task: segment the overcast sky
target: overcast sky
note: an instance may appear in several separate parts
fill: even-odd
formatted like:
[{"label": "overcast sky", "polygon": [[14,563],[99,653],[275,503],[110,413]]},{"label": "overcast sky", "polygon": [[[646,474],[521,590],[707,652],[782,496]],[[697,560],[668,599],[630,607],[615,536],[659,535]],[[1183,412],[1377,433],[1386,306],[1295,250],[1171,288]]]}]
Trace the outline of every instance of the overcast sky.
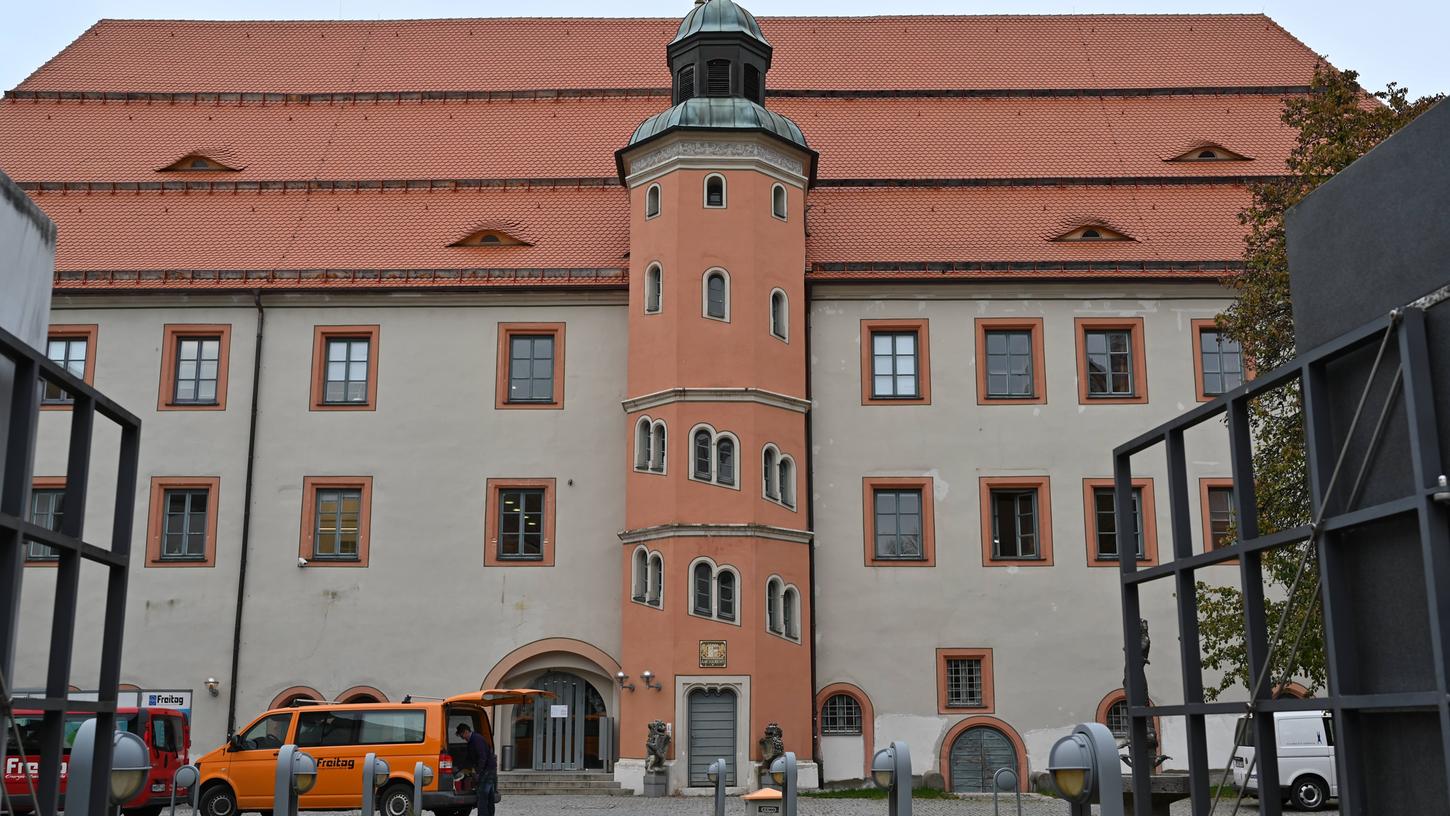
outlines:
[{"label": "overcast sky", "polygon": [[[1450,3],[1445,0],[1354,0],[1233,0],[961,0],[743,0],[748,9],[761,16],[810,15],[1044,13],[1263,12],[1336,65],[1360,71],[1364,85],[1377,90],[1393,80],[1417,95],[1450,91]],[[516,3],[481,0],[237,0],[222,2],[200,0],[19,0],[7,4],[0,26],[0,89],[11,89],[100,18],[312,19],[508,16],[683,16],[691,6],[690,0],[538,0]]]}]

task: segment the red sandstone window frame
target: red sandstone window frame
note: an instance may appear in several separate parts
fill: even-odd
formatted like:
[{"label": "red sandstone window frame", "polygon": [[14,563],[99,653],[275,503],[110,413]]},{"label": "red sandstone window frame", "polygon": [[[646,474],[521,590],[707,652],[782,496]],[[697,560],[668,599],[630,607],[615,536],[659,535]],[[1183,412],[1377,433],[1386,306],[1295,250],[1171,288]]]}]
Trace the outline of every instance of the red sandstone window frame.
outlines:
[{"label": "red sandstone window frame", "polygon": [[[935,566],[934,515],[934,479],[930,476],[912,477],[862,477],[863,501],[864,566],[890,568],[897,567],[918,568]],[[880,489],[919,489],[921,497],[922,559],[884,559],[876,557],[875,540],[875,490]]]},{"label": "red sandstone window frame", "polygon": [[[157,411],[224,411],[226,407],[229,372],[230,343],[232,324],[166,324],[163,333],[160,380]],[[208,339],[216,336],[219,340],[216,402],[212,404],[182,403],[175,402],[176,367],[179,341],[183,339]]]},{"label": "red sandstone window frame", "polygon": [[[979,505],[981,524],[982,561],[983,567],[1054,567],[1053,535],[1051,501],[1050,476],[1020,475],[1019,476],[979,477]],[[1037,532],[1039,559],[996,559],[993,553],[991,495],[994,489],[1036,490],[1037,494]]]},{"label": "red sandstone window frame", "polygon": [[[1047,403],[1047,385],[1045,363],[1044,319],[1040,317],[1001,317],[997,318],[975,318],[977,405],[1023,405]],[[1030,346],[1034,395],[1030,397],[994,397],[988,395],[987,367],[987,335],[989,331],[1026,331],[1030,333]]]},{"label": "red sandstone window frame", "polygon": [[[1195,383],[1195,399],[1199,402],[1207,402],[1217,398],[1219,394],[1211,395],[1205,393],[1203,364],[1202,331],[1207,330],[1222,331],[1215,318],[1191,319],[1191,351],[1194,365]],[[1246,355],[1241,352],[1242,377],[1245,384],[1253,379],[1255,372]]]},{"label": "red sandstone window frame", "polygon": [[[560,410],[564,408],[566,359],[565,348],[566,324],[562,322],[510,323],[500,322],[498,326],[498,335],[496,356],[495,397],[495,410]],[[553,368],[552,399],[547,402],[522,401],[510,402],[509,397],[509,369],[512,338],[521,335],[549,335],[553,337]]]},{"label": "red sandstone window frame", "polygon": [[[1108,713],[1113,706],[1120,702],[1126,702],[1126,692],[1122,687],[1110,692],[1102,698],[1096,707],[1094,721],[1108,727]],[[1156,714],[1153,718],[1154,731],[1161,737],[1163,733],[1160,718]],[[1150,699],[1149,706],[1153,705]]]},{"label": "red sandstone window frame", "polygon": [[[1210,502],[1210,490],[1216,488],[1227,488],[1231,490],[1235,487],[1233,479],[1228,477],[1205,477],[1199,479],[1199,493],[1203,552],[1210,552],[1219,548],[1213,535]],[[1239,564],[1236,558],[1219,564],[1232,566]]]},{"label": "red sandstone window frame", "polygon": [[[46,342],[47,350],[50,341],[60,339],[78,339],[83,338],[87,341],[86,358],[82,380],[88,385],[94,385],[97,348],[98,324],[53,324],[48,327]],[[73,402],[59,403],[47,403],[40,401],[39,408],[43,411],[72,411]]]},{"label": "red sandstone window frame", "polygon": [[[366,325],[314,325],[314,336],[311,391],[309,407],[311,411],[375,411],[377,407],[378,374],[380,350],[380,326],[376,324]],[[361,403],[328,403],[324,401],[327,364],[327,346],[330,339],[368,339],[368,380],[366,401]]]},{"label": "red sandstone window frame", "polygon": [[[946,715],[966,713],[977,714],[991,714],[995,711],[993,652],[992,648],[977,648],[954,647],[950,648],[936,648],[935,653],[937,689],[937,713]],[[982,704],[978,706],[948,706],[947,661],[950,659],[974,659],[980,661],[982,676]]]},{"label": "red sandstone window frame", "polygon": [[[931,393],[929,320],[925,318],[915,319],[863,319],[860,323],[860,341],[861,361],[860,376],[862,405],[884,406],[889,405],[931,405]],[[878,333],[916,332],[916,362],[917,396],[911,397],[875,396],[873,385],[873,368],[872,364],[874,335]]]},{"label": "red sandstone window frame", "polygon": [[[364,568],[368,566],[370,554],[371,503],[373,483],[373,476],[305,476],[303,480],[303,497],[299,549],[299,557],[307,560],[306,568]],[[317,491],[329,488],[355,489],[361,492],[358,526],[358,557],[354,560],[328,559],[317,559],[314,554],[316,523]]]},{"label": "red sandstone window frame", "polygon": [[[157,476],[151,478],[150,489],[145,568],[202,568],[215,566],[216,556],[220,478],[213,476]],[[206,489],[208,493],[206,510],[207,514],[206,542],[203,559],[195,561],[163,560],[162,555],[162,539],[165,516],[164,500],[166,492],[173,489]]]},{"label": "red sandstone window frame", "polygon": [[[1147,404],[1148,398],[1147,366],[1144,333],[1144,319],[1140,317],[1103,317],[1099,318],[1075,318],[1074,323],[1079,403],[1083,405]],[[1085,333],[1098,330],[1116,330],[1129,332],[1132,357],[1134,394],[1126,397],[1105,396],[1099,397],[1090,396]]]},{"label": "red sandstone window frame", "polygon": [[[555,566],[556,502],[556,492],[557,478],[488,478],[486,482],[484,565],[488,567],[510,567],[531,568]],[[540,559],[502,559],[498,558],[499,510],[500,494],[507,489],[544,489],[543,538]]]},{"label": "red sandstone window frame", "polygon": [[[1087,563],[1088,567],[1120,567],[1118,558],[1105,559],[1098,557],[1095,491],[1102,488],[1114,488],[1113,478],[1084,478],[1083,482],[1085,539]],[[1156,509],[1152,478],[1136,478],[1132,480],[1132,487],[1142,491],[1141,508],[1145,557],[1137,560],[1138,567],[1158,565],[1158,549],[1156,519]]]}]

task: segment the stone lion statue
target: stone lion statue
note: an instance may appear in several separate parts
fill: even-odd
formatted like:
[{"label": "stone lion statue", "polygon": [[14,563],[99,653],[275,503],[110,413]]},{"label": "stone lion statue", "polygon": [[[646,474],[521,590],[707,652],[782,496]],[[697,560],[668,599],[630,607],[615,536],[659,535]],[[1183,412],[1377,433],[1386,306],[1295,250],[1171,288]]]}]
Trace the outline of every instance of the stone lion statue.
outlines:
[{"label": "stone lion statue", "polygon": [[778,723],[772,722],[765,727],[763,735],[758,742],[760,752],[762,769],[768,770],[773,761],[784,754],[783,733]]},{"label": "stone lion statue", "polygon": [[649,734],[646,741],[646,755],[645,768],[646,774],[663,770],[671,738],[667,731],[665,722],[656,719],[647,725]]}]

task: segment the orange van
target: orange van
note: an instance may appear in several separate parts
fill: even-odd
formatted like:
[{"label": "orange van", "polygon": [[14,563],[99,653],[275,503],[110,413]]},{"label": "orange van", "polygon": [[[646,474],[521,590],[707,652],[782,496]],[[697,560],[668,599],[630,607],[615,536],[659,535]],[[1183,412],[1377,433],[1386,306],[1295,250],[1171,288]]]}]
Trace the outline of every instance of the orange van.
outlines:
[{"label": "orange van", "polygon": [[362,761],[370,751],[389,764],[390,780],[380,788],[376,801],[383,816],[411,816],[414,764],[424,762],[434,771],[434,780],[423,792],[423,807],[441,816],[466,816],[477,802],[473,790],[455,790],[454,768],[460,766],[466,749],[453,733],[460,722],[494,742],[488,710],[496,705],[525,703],[549,693],[530,689],[491,689],[442,699],[416,700],[410,697],[399,703],[340,704],[300,702],[292,707],[268,711],[230,737],[227,743],[205,754],[197,762],[201,774],[199,816],[234,816],[245,811],[272,814],[276,760],[281,746],[291,743],[317,760],[318,772],[314,788],[299,797],[299,810],[331,811],[361,807]]}]

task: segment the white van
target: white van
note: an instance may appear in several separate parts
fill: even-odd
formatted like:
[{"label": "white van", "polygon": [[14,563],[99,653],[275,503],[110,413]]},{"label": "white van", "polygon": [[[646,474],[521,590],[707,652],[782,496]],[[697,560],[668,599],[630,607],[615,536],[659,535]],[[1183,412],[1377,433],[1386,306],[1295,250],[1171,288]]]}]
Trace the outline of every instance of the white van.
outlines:
[{"label": "white van", "polygon": [[[1308,811],[1317,811],[1326,807],[1328,800],[1338,796],[1333,716],[1325,711],[1275,712],[1275,726],[1278,748],[1278,769],[1281,797],[1295,808]],[[1239,719],[1237,726],[1240,747],[1233,763],[1234,783],[1251,794],[1258,796],[1258,778],[1257,765],[1250,774],[1250,765],[1255,754],[1251,716]]]}]

